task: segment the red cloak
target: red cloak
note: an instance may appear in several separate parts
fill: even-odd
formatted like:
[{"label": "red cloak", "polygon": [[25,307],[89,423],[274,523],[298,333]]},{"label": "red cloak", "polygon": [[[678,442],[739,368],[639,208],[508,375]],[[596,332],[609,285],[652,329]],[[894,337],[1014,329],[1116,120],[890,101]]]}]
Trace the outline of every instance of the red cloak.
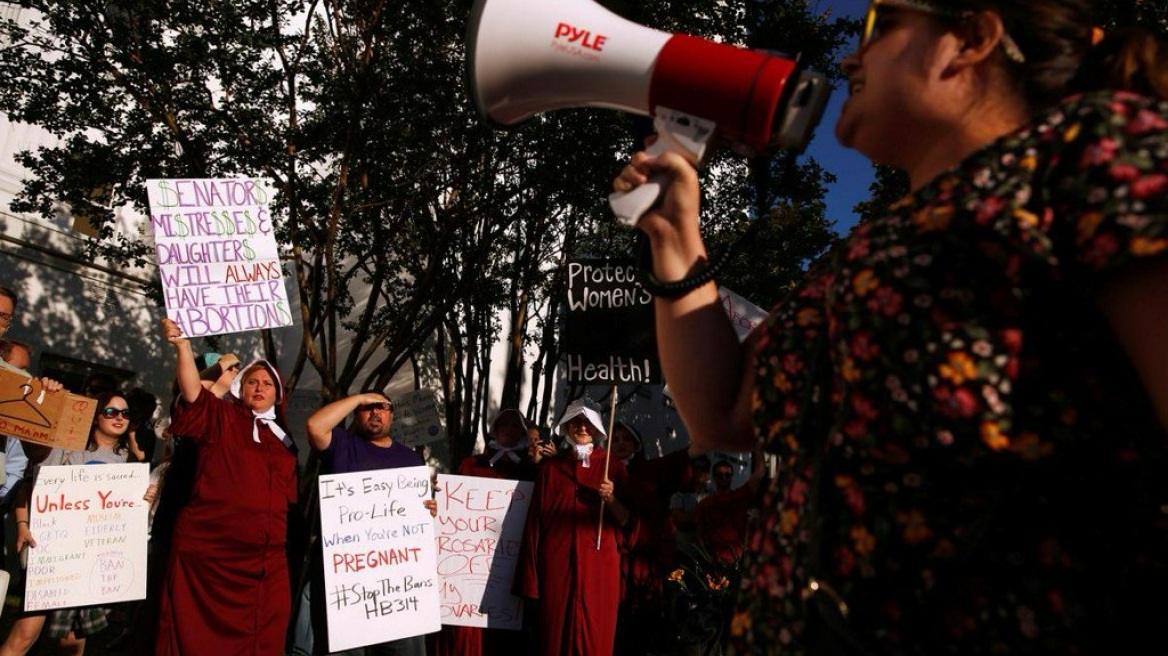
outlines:
[{"label": "red cloak", "polygon": [[675,546],[674,528],[670,514],[669,503],[672,494],[681,490],[690,476],[690,458],[685,448],[654,459],[644,459],[639,453],[631,459],[628,465],[628,497],[631,503],[636,527],[634,537],[622,562],[622,601],[630,610],[655,609],[655,603],[659,602],[665,577],[672,566]]},{"label": "red cloak", "polygon": [[728,565],[736,563],[743,554],[749,528],[749,512],[755,501],[755,493],[749,484],[727,491],[708,495],[697,504],[696,515],[699,540],[708,553],[717,561]]},{"label": "red cloak", "polygon": [[296,455],[261,421],[258,444],[253,438],[254,415],[242,405],[219,399],[203,389],[195,402],[177,412],[169,430],[172,434],[189,436],[199,445],[195,483],[190,500],[177,519],[168,569],[160,603],[160,623],[156,653],[160,656],[202,654],[283,656],[292,603],[285,546],[289,506],[297,501]]},{"label": "red cloak", "polygon": [[[620,545],[625,539],[610,512],[605,513],[600,549],[596,549],[600,507],[599,488],[604,476],[605,451],[597,446],[591,454],[591,467],[584,468],[571,449],[541,463],[527,519],[516,584],[516,594],[539,601],[540,652],[545,656],[607,656],[613,653],[620,593]],[[626,499],[627,475],[624,464],[615,459],[610,462],[609,477],[620,500]]]}]

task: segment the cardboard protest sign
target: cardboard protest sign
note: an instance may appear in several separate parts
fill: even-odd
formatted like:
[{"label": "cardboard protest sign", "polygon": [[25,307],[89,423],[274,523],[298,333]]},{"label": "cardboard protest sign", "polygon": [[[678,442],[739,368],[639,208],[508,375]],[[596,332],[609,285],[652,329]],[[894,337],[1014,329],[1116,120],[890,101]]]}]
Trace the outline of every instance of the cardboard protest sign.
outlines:
[{"label": "cardboard protest sign", "polygon": [[30,611],[121,602],[145,598],[148,518],[149,504],[143,498],[149,483],[149,465],[144,463],[43,466],[39,471],[30,503],[30,531],[38,545],[29,551],[26,578],[25,610]]},{"label": "cardboard protest sign", "polygon": [[587,384],[660,384],[663,379],[658,358],[654,321],[653,297],[640,286],[634,261],[626,259],[591,259],[568,262],[567,267],[567,310],[561,343],[565,358],[563,364],[567,382]]},{"label": "cardboard protest sign", "polygon": [[0,369],[0,435],[11,435],[22,440],[48,446],[79,450],[85,448],[96,409],[97,400],[65,392],[50,393],[42,389],[39,379],[21,375],[5,369]]},{"label": "cardboard protest sign", "polygon": [[264,180],[248,178],[146,180],[158,267],[163,287],[167,316],[178,324],[188,337],[249,331],[292,325],[293,318],[283,276],[268,203],[272,195]]},{"label": "cardboard protest sign", "polygon": [[438,572],[441,577],[442,624],[519,630],[522,626],[522,601],[510,593],[518,560],[525,520],[533,489],[532,482],[464,476],[438,475],[438,512],[436,529]]},{"label": "cardboard protest sign", "polygon": [[431,497],[430,472],[425,466],[319,476],[319,485],[324,574],[330,651],[340,651],[440,630],[439,599],[433,519],[422,502]]}]

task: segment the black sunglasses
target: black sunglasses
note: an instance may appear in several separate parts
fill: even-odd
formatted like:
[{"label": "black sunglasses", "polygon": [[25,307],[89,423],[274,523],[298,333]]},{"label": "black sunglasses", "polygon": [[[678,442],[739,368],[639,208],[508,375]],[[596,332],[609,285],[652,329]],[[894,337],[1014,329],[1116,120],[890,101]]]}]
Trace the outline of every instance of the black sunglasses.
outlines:
[{"label": "black sunglasses", "polygon": [[120,415],[127,420],[131,418],[131,413],[130,409],[123,409],[112,407],[106,407],[101,410],[101,416],[107,419],[112,419]]},{"label": "black sunglasses", "polygon": [[[865,17],[864,28],[861,36],[860,45],[861,50],[869,46],[871,42],[880,36],[881,28],[881,21],[879,15],[881,8],[890,8],[914,11],[951,19],[963,19],[973,15],[969,12],[964,12],[939,4],[934,0],[871,0]],[[1007,32],[1003,32],[1000,38],[1002,48],[1006,56],[1012,61],[1019,64],[1025,63],[1026,58],[1017,43]]]},{"label": "black sunglasses", "polygon": [[382,410],[388,412],[393,411],[393,407],[392,403],[372,403],[368,404],[363,404],[358,406],[358,410],[361,411],[370,412],[374,410]]}]

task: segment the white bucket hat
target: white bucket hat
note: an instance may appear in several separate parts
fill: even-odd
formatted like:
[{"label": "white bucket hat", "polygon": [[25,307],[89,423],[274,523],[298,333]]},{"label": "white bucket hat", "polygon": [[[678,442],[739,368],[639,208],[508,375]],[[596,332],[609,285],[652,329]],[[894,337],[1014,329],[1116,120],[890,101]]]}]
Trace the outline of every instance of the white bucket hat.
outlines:
[{"label": "white bucket hat", "polygon": [[598,432],[600,436],[599,442],[603,442],[607,435],[601,414],[588,399],[577,399],[568,405],[556,427],[556,432],[560,435],[565,435],[564,428],[567,423],[577,416],[583,415]]}]

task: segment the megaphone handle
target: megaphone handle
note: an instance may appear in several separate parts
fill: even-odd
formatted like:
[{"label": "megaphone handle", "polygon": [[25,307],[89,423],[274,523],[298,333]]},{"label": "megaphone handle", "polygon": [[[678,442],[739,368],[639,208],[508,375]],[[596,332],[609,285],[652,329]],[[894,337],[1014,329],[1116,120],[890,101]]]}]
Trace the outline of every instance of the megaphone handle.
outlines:
[{"label": "megaphone handle", "polygon": [[[715,132],[714,122],[663,107],[658,107],[654,125],[658,138],[644,150],[648,155],[657,156],[667,152],[676,152],[688,156],[698,163],[703,159],[706,147]],[[609,204],[619,221],[629,227],[634,227],[642,215],[658,201],[664,187],[665,177],[661,175],[654,175],[643,185],[629,192],[615,192],[609,195]]]},{"label": "megaphone handle", "polygon": [[613,192],[608,198],[610,206],[619,222],[628,227],[634,227],[642,216],[659,200],[663,187],[663,175],[654,175],[644,184],[639,187],[628,192]]}]

